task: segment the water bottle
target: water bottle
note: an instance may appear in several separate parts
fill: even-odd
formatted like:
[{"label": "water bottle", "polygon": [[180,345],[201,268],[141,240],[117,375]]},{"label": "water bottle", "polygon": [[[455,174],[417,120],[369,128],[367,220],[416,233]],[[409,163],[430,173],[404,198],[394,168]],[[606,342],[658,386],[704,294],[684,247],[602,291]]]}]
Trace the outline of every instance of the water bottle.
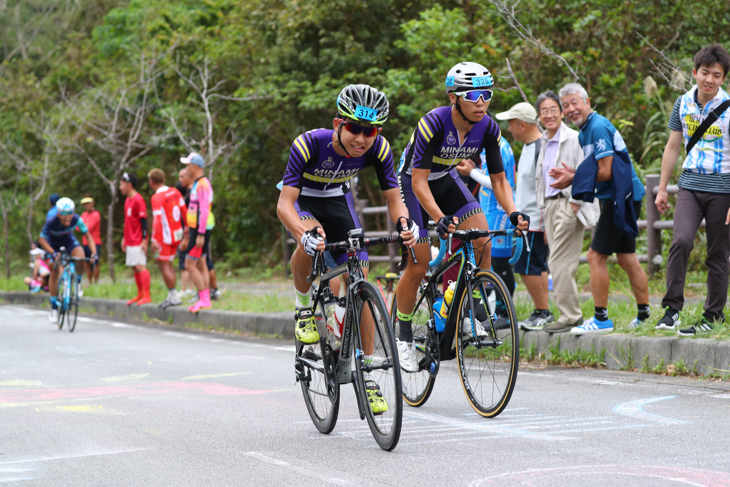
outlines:
[{"label": "water bottle", "polygon": [[448,310],[453,299],[456,283],[452,282],[448,287],[444,295],[443,303],[440,309],[440,315],[445,321],[448,316]]},{"label": "water bottle", "polygon": [[333,302],[328,313],[327,328],[328,340],[334,351],[338,351],[340,350],[346,310],[339,302]]},{"label": "water bottle", "polygon": [[441,316],[441,311],[444,299],[442,296],[438,296],[434,302],[433,306],[434,314],[434,318],[436,331],[440,333],[444,331],[446,320],[445,318]]}]

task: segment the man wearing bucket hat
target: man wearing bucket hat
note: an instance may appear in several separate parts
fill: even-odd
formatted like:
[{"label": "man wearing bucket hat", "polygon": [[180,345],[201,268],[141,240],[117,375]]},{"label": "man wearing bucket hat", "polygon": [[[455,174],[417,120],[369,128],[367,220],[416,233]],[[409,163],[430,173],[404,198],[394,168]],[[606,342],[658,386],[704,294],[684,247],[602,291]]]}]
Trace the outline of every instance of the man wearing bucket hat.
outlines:
[{"label": "man wearing bucket hat", "polygon": [[186,166],[188,174],[194,182],[190,190],[190,200],[186,217],[186,222],[189,229],[188,241],[189,241],[185,267],[189,272],[191,280],[197,288],[199,297],[198,301],[188,308],[190,312],[196,313],[203,309],[208,309],[212,307],[210,300],[209,275],[206,258],[210,250],[210,235],[215,223],[211,211],[214,195],[210,181],[204,175],[204,168],[205,162],[202,156],[196,153],[192,153],[185,157],[179,159]]},{"label": "man wearing bucket hat", "polygon": [[542,212],[538,207],[536,192],[536,167],[541,145],[542,134],[537,125],[538,118],[536,109],[529,103],[521,102],[513,106],[506,112],[499,113],[494,117],[499,120],[508,121],[508,129],[516,141],[524,143],[518,166],[516,185],[516,206],[531,217],[527,236],[531,251],[523,254],[514,267],[514,272],[520,274],[534,302],[534,310],[529,318],[519,323],[520,328],[531,330],[539,330],[555,320],[548,307],[548,275],[547,271],[548,247],[545,241],[545,230]]},{"label": "man wearing bucket hat", "polygon": [[[85,210],[81,217],[86,224],[88,229],[88,238],[93,239],[97,249],[101,249],[102,242],[100,234],[100,215],[99,211],[95,209],[95,203],[93,197],[89,194],[85,194],[81,201]],[[93,268],[88,265],[87,272],[89,284],[99,280],[100,267],[98,265]],[[86,257],[90,258],[92,253],[87,240],[87,236],[84,234],[82,244]]]}]

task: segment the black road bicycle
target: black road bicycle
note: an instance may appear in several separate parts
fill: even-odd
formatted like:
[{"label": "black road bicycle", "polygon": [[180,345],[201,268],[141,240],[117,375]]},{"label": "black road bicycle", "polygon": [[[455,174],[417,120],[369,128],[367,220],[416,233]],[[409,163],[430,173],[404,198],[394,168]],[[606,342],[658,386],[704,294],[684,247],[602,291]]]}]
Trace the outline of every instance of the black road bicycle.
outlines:
[{"label": "black road bicycle", "polygon": [[[506,235],[513,230],[484,231],[472,229],[455,231],[448,239],[442,239],[439,256],[430,263],[431,271],[420,285],[415,304],[412,326],[419,370],[412,373],[402,370],[403,393],[406,403],[415,407],[424,405],[432,392],[441,361],[456,358],[464,391],[470,404],[477,413],[484,417],[495,417],[505,409],[514,390],[519,362],[519,336],[515,308],[509,291],[499,275],[490,270],[482,270],[477,266],[472,241],[484,237],[491,239],[497,236]],[[455,265],[460,268],[455,290],[442,331],[437,331],[434,304],[440,296],[439,282],[446,271]],[[461,240],[465,244],[441,263],[447,249],[451,249],[451,237]],[[517,238],[517,249],[509,263],[514,264],[519,258],[526,241],[524,236]],[[391,315],[396,331],[398,331],[396,298],[394,296]],[[478,327],[471,324],[481,324],[487,335],[477,333]]]},{"label": "black road bicycle", "polygon": [[[296,341],[295,367],[297,380],[300,384],[308,411],[315,426],[322,434],[328,434],[334,429],[339,412],[340,384],[353,383],[361,421],[366,418],[373,435],[379,446],[386,451],[393,450],[399,441],[402,419],[402,399],[401,376],[393,329],[387,308],[377,287],[365,280],[357,251],[368,247],[400,241],[399,236],[364,238],[361,229],[349,231],[347,241],[326,244],[326,250],[346,250],[348,262],[332,270],[327,270],[323,258],[318,251],[313,258],[312,272],[307,281],[313,282],[319,274],[319,285],[314,288],[313,303],[320,340],[314,344],[306,344]],[[378,386],[388,409],[376,414],[371,408],[366,389],[367,373]],[[340,300],[330,291],[329,282],[344,273],[348,274],[346,296]],[[334,314],[338,305],[345,310],[340,331]],[[402,269],[407,262],[407,254],[403,253]]]}]

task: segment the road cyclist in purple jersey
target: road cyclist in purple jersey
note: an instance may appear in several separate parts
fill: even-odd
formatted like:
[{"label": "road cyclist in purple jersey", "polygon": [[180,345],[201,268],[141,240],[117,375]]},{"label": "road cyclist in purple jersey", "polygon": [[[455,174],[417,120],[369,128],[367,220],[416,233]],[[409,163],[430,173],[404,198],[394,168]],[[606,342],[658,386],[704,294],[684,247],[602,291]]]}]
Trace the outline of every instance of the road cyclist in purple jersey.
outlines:
[{"label": "road cyclist in purple jersey", "polygon": [[[74,213],[75,205],[71,199],[65,197],[59,199],[56,204],[57,213],[46,221],[39,238],[39,244],[47,253],[52,255],[54,260],[60,256],[59,252],[63,246],[72,257],[85,258],[85,251],[74,235],[74,231],[78,229],[83,234],[87,236],[92,258],[98,261],[97,249],[85,223],[78,214]],[[51,306],[52,307],[49,319],[55,325],[58,321],[58,283],[64,267],[58,265],[51,268],[51,274],[49,280],[49,290]],[[77,278],[79,282],[84,273],[85,263],[79,261],[76,265]]]},{"label": "road cyclist in purple jersey", "polygon": [[[292,145],[277,207],[277,214],[288,231],[299,244],[292,256],[291,264],[296,294],[295,310],[295,336],[303,344],[313,344],[320,340],[311,303],[311,287],[307,280],[312,266],[312,257],[316,251],[323,251],[325,242],[339,242],[347,239],[349,230],[362,228],[356,212],[349,181],[367,166],[374,168],[391,216],[406,246],[413,247],[419,228],[408,217],[408,211],[401,199],[393,166],[393,156],[388,141],[379,134],[389,114],[389,104],[385,94],[365,84],[346,86],[337,97],[337,115],[333,123],[333,129],[317,129],[299,135]],[[375,381],[365,379],[372,410],[376,415],[388,409]],[[337,265],[345,263],[348,257],[344,251],[331,251]],[[359,255],[367,277],[367,251],[361,251]],[[373,343],[363,343],[365,359],[372,354]],[[367,328],[368,319],[363,315],[362,329]]]},{"label": "road cyclist in purple jersey", "polygon": [[[487,68],[477,63],[463,62],[452,67],[446,76],[445,87],[451,105],[434,109],[420,120],[405,150],[399,172],[399,183],[402,196],[411,217],[420,229],[415,252],[418,263],[410,262],[398,284],[397,301],[397,317],[399,324],[398,350],[401,368],[404,372],[418,372],[419,367],[412,329],[412,321],[417,289],[427,272],[430,258],[430,248],[427,225],[430,218],[438,223],[437,233],[441,236],[454,232],[456,228],[488,230],[488,224],[480,205],[457,175],[456,166],[467,158],[478,162],[482,150],[486,150],[486,163],[495,196],[514,226],[521,230],[527,230],[530,218],[516,210],[510,183],[505,176],[499,143],[501,136],[499,126],[486,114],[492,95],[493,78]],[[473,242],[477,265],[488,270],[491,265],[491,246],[485,237]],[[462,331],[482,337],[488,335],[480,323],[476,322],[474,331],[468,318],[462,325]]]}]

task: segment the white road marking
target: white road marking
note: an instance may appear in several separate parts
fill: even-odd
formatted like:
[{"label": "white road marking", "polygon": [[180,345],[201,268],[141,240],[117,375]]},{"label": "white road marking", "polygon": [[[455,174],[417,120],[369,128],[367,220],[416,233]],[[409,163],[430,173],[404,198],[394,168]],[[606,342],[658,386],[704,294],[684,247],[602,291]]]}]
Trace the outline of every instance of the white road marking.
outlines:
[{"label": "white road marking", "polygon": [[643,406],[651,403],[676,398],[676,396],[663,396],[665,397],[660,397],[637,400],[624,403],[615,406],[614,412],[627,416],[638,419],[667,425],[686,424],[691,424],[691,422],[677,419],[668,418],[646,412],[643,410]]},{"label": "white road marking", "polygon": [[347,486],[379,486],[383,485],[373,480],[361,477],[316,463],[311,462],[278,452],[262,451],[258,452],[243,452],[246,457],[304,475],[308,477],[318,479],[332,485]]}]

